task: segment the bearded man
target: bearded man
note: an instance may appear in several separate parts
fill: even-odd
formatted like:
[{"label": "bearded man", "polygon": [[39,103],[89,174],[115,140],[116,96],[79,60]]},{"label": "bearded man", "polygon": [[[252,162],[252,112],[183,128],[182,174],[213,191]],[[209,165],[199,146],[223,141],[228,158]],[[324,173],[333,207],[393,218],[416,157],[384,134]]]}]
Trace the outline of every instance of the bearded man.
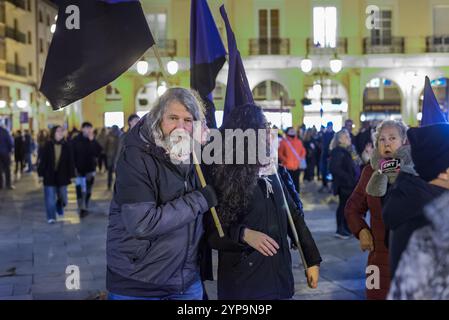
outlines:
[{"label": "bearded man", "polygon": [[203,232],[202,215],[217,204],[217,198],[212,187],[201,188],[192,165],[190,147],[194,121],[204,121],[203,110],[195,94],[190,89],[174,88],[168,90],[151,110],[129,133],[124,142],[124,147],[117,164],[116,180],[113,199],[111,204],[107,237],[107,287],[110,299],[121,300],[133,299],[148,300],[201,300],[203,295],[198,256],[199,245]]}]

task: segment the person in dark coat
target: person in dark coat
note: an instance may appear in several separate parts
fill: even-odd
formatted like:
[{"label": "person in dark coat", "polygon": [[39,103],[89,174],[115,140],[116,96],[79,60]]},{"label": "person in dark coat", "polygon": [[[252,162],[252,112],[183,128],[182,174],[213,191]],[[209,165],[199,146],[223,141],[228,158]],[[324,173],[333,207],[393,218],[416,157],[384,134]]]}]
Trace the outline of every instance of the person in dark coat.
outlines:
[{"label": "person in dark coat", "polygon": [[320,166],[320,170],[322,177],[322,186],[319,191],[322,192],[330,192],[331,190],[328,185],[329,181],[328,174],[329,174],[329,170],[330,144],[333,138],[335,133],[333,129],[333,122],[328,122],[326,129],[322,136],[321,153]]},{"label": "person in dark coat", "polygon": [[109,292],[109,299],[118,300],[138,299],[143,300],[200,300],[204,297],[200,275],[199,246],[203,233],[203,214],[218,203],[212,186],[202,188],[195,174],[195,167],[189,163],[191,153],[178,152],[187,139],[178,140],[178,133],[193,134],[193,121],[204,121],[204,115],[198,100],[190,90],[181,88],[173,88],[168,90],[146,116],[127,134],[123,151],[119,157],[114,195],[111,203],[107,236],[107,270],[106,285]]},{"label": "person in dark coat", "polygon": [[315,167],[316,167],[318,147],[314,138],[314,130],[312,129],[307,129],[304,139],[304,146],[306,150],[306,159],[307,167],[305,170],[303,179],[306,181],[313,181],[315,176]]},{"label": "person in dark coat", "polygon": [[108,175],[108,190],[112,190],[111,189],[113,182],[113,177],[116,167],[116,162],[117,156],[119,152],[119,144],[121,132],[117,125],[113,125],[107,136],[104,152],[106,156],[106,160]]},{"label": "person in dark coat", "polygon": [[68,204],[67,191],[67,186],[71,183],[71,179],[75,177],[75,169],[72,148],[64,139],[64,129],[60,126],[56,126],[51,129],[50,139],[41,150],[40,159],[38,167],[38,175],[43,181],[48,224],[52,224],[56,222],[56,212],[60,216],[64,216],[64,207]]},{"label": "person in dark coat", "polygon": [[93,131],[92,123],[86,122],[82,124],[82,132],[71,141],[74,155],[76,174],[76,189],[78,208],[80,217],[82,218],[86,216],[89,203],[91,197],[92,189],[95,179],[97,159],[100,155],[102,150],[101,147],[95,139]]},{"label": "person in dark coat", "polygon": [[353,147],[351,138],[347,130],[344,129],[335,134],[330,147],[331,151],[329,167],[333,177],[332,187],[335,195],[338,195],[339,199],[339,204],[336,212],[337,230],[335,236],[341,239],[349,239],[351,235],[344,214],[344,209],[348,200],[352,193],[360,177],[360,167],[361,161]]},{"label": "person in dark coat", "polygon": [[14,142],[12,137],[8,131],[0,125],[0,189],[4,188],[3,179],[3,175],[5,176],[5,180],[6,188],[11,189],[9,190],[15,189],[11,182],[11,154],[14,147]]},{"label": "person in dark coat", "polygon": [[33,170],[32,155],[34,151],[35,147],[35,144],[32,135],[29,131],[30,130],[25,130],[24,139],[24,161],[25,161],[27,165],[27,169],[26,173],[31,173]]},{"label": "person in dark coat", "polygon": [[[282,181],[276,174],[276,168],[271,162],[265,166],[258,162],[255,164],[221,165],[216,163],[212,170],[211,181],[219,199],[217,209],[226,237],[220,238],[210,215],[206,215],[206,236],[211,247],[218,250],[218,282],[217,293],[218,299],[225,300],[291,299],[295,293],[289,242],[288,237],[290,230],[283,194],[287,200],[308,266],[306,273],[309,287],[317,288],[321,258],[312,236],[305,223],[303,215],[292,200]],[[234,109],[220,130],[223,136],[226,129],[257,130],[268,130],[267,122],[261,109],[253,104]],[[247,160],[249,154],[258,154],[249,148],[259,145],[246,142],[242,150],[225,150],[228,155],[232,151],[234,155],[243,152]]]},{"label": "person in dark coat", "polygon": [[[379,277],[380,275],[379,287],[367,287],[366,292],[367,299],[372,300],[384,300],[388,294],[390,283],[390,272],[388,252],[385,241],[386,231],[382,216],[383,205],[389,189],[393,184],[399,173],[396,165],[391,172],[390,167],[383,165],[390,159],[394,158],[399,149],[405,145],[407,141],[407,128],[401,121],[386,120],[377,127],[375,138],[375,151],[371,159],[371,163],[363,169],[360,180],[349,199],[345,208],[345,215],[349,228],[353,234],[360,242],[361,251],[370,251],[368,258],[367,266],[377,267]],[[364,220],[369,209],[370,215],[370,225]],[[369,271],[367,277],[373,272]]]},{"label": "person in dark coat", "polygon": [[444,173],[449,166],[449,124],[441,124],[426,127],[409,129],[408,134],[411,150],[409,157],[413,160],[417,173],[411,168],[405,171],[401,162],[401,172],[389,195],[384,208],[383,215],[385,225],[389,230],[389,236],[388,240],[389,246],[391,274],[394,276],[403,252],[407,247],[410,238],[414,231],[428,225],[429,221],[424,213],[425,207],[434,200],[440,197],[449,190],[447,186],[436,182],[439,174]]},{"label": "person in dark coat", "polygon": [[16,177],[19,177],[19,171],[21,176],[22,172],[23,174],[25,163],[25,149],[24,138],[21,131],[19,129],[16,133],[14,140],[14,147],[15,169],[15,173]]}]

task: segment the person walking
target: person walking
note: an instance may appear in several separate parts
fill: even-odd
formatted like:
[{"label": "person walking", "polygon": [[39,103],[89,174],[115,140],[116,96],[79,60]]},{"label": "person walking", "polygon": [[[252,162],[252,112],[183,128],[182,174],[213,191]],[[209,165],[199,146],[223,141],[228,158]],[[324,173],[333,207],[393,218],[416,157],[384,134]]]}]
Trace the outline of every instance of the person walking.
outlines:
[{"label": "person walking", "polygon": [[61,218],[64,214],[64,207],[68,204],[67,187],[71,183],[71,179],[75,177],[75,170],[73,154],[71,147],[66,141],[64,135],[64,129],[60,126],[56,126],[51,129],[50,138],[42,149],[38,169],[38,176],[43,180],[45,201],[48,224],[55,224],[57,213]]},{"label": "person walking", "polygon": [[96,174],[97,160],[102,151],[101,147],[95,139],[92,124],[88,122],[84,122],[82,125],[82,132],[74,138],[72,142],[76,173],[76,189],[78,208],[81,219],[86,216],[88,212],[89,203]]}]

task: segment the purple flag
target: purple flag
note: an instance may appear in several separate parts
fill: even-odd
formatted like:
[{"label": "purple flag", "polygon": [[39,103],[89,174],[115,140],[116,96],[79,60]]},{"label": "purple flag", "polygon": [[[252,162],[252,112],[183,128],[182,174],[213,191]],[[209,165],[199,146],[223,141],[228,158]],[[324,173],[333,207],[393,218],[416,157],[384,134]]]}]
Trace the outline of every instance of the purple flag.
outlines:
[{"label": "purple flag", "polygon": [[225,102],[223,121],[223,124],[233,108],[241,106],[250,103],[254,103],[253,95],[252,95],[245,71],[240,53],[238,50],[234,34],[230,25],[228,17],[224,6],[220,6],[220,11],[226,27],[228,43],[229,65],[227,88]]},{"label": "purple flag", "polygon": [[426,126],[439,123],[447,123],[447,119],[442,111],[433,91],[430,80],[426,75],[424,93],[423,109],[422,111],[423,115],[422,119],[421,126]]}]

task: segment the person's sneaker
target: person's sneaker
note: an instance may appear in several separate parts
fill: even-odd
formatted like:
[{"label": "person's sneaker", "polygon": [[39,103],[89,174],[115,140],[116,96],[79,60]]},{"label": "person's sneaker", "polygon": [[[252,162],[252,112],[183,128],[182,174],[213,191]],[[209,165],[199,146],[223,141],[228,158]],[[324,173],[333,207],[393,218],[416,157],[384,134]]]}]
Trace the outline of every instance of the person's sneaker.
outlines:
[{"label": "person's sneaker", "polygon": [[338,233],[335,233],[335,237],[342,240],[346,240],[350,239],[350,236]]},{"label": "person's sneaker", "polygon": [[49,219],[48,222],[48,224],[55,224],[56,222],[56,220],[54,219]]},{"label": "person's sneaker", "polygon": [[8,185],[8,189],[10,190],[14,190],[17,188],[13,185],[9,186]]}]

